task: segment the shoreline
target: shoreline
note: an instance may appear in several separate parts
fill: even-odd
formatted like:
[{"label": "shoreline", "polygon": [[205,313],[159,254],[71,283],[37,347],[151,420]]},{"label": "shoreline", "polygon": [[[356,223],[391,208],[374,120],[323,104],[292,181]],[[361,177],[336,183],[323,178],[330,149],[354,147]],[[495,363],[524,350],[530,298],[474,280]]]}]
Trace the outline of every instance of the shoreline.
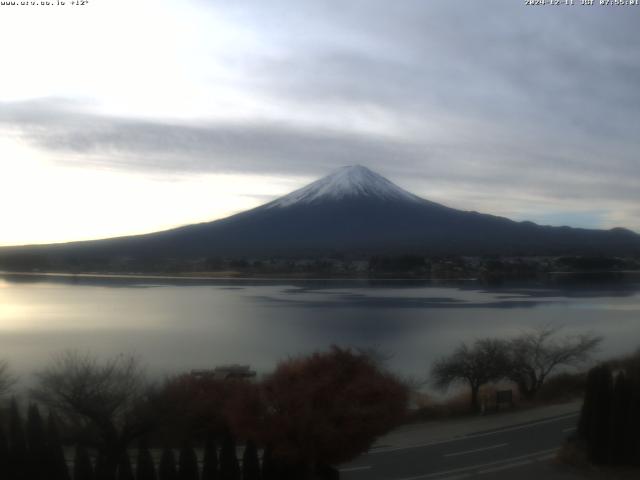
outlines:
[{"label": "shoreline", "polygon": [[116,273],[108,273],[90,272],[80,273],[58,272],[13,272],[0,270],[0,276],[51,277],[78,278],[104,278],[161,279],[184,280],[298,280],[373,280],[396,281],[435,281],[476,282],[481,279],[474,277],[448,278],[419,277],[415,276],[411,277],[385,276],[327,276],[323,277],[310,275],[308,276],[293,274],[270,275],[250,274],[230,271],[175,274]]},{"label": "shoreline", "polygon": [[451,277],[376,275],[334,275],[330,276],[302,275],[298,273],[266,274],[250,273],[235,271],[189,272],[172,274],[131,272],[110,273],[92,272],[73,273],[69,272],[40,272],[8,271],[0,270],[0,276],[41,277],[63,278],[146,279],[169,280],[223,280],[227,281],[242,280],[270,281],[279,280],[302,280],[327,281],[331,280],[372,281],[416,281],[441,283],[445,282],[482,283],[492,283],[505,281],[522,282],[543,281],[566,276],[573,276],[585,278],[601,276],[604,280],[613,275],[629,276],[629,280],[640,278],[640,270],[576,272],[568,271],[556,271],[548,272],[542,277],[500,277],[493,279],[484,279],[479,276]]}]

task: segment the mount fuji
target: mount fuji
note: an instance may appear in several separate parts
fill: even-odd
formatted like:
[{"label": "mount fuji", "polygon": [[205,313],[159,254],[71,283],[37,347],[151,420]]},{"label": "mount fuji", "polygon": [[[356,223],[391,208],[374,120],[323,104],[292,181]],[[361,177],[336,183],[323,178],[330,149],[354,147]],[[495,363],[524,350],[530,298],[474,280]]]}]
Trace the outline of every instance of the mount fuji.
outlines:
[{"label": "mount fuji", "polygon": [[517,222],[501,217],[450,208],[424,199],[402,189],[385,178],[363,166],[348,166],[340,169],[298,190],[264,205],[223,219],[150,234],[95,241],[39,246],[0,248],[0,260],[20,253],[44,256],[49,260],[72,259],[81,263],[91,259],[137,259],[146,258],[186,260],[213,257],[252,257],[271,256],[294,257],[316,256],[340,253],[369,255],[411,253],[429,255],[453,254],[464,255],[496,254],[543,255],[572,254],[635,254],[640,252],[640,236],[626,229],[598,230],[542,226],[529,222]]}]

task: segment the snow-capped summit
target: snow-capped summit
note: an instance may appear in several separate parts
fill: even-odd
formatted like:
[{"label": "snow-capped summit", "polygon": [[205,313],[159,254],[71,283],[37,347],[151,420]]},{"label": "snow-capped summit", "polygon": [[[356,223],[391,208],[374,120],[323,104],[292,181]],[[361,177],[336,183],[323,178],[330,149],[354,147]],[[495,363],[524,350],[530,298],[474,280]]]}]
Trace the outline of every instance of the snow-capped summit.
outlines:
[{"label": "snow-capped summit", "polygon": [[287,207],[298,204],[313,204],[328,200],[340,200],[348,198],[362,197],[371,199],[418,202],[423,200],[399,187],[380,175],[361,165],[352,165],[343,167],[320,179],[304,187],[274,201],[267,206],[271,208],[278,207]]}]

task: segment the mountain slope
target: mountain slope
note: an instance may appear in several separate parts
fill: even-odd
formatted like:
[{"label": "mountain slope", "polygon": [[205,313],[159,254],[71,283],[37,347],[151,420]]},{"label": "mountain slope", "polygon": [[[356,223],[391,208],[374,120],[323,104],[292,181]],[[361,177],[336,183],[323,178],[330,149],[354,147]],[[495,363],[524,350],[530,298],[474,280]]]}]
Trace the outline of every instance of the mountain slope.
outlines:
[{"label": "mountain slope", "polygon": [[208,257],[312,256],[336,253],[353,253],[366,255],[378,253],[400,254],[404,253],[435,254],[566,254],[589,253],[619,254],[640,252],[640,236],[625,229],[597,230],[541,226],[528,222],[515,222],[505,218],[453,209],[415,196],[365,167],[352,166],[343,168],[305,187],[257,208],[224,219],[151,234],[96,241],[33,247],[0,249],[0,259],[19,254],[39,255],[58,262],[62,259],[84,262],[88,259],[141,258],[170,258],[184,260]]}]

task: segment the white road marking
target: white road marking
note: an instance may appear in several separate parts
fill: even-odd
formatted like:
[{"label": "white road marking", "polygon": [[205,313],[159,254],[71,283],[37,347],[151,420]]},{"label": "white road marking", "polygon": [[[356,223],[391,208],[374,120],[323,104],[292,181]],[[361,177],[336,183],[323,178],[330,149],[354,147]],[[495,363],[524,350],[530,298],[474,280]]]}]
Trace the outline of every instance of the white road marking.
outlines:
[{"label": "white road marking", "polygon": [[487,467],[502,466],[511,465],[515,467],[519,465],[521,461],[528,460],[537,460],[537,458],[535,457],[546,458],[552,453],[557,451],[557,448],[540,451],[525,455],[510,458],[481,464],[444,471],[437,472],[415,476],[399,478],[394,480],[424,480],[437,477],[444,477],[450,474],[461,474],[464,472],[473,472],[478,471]]},{"label": "white road marking", "polygon": [[522,461],[510,463],[508,464],[490,468],[481,470],[476,473],[481,474],[493,473],[514,468],[521,466],[533,464],[533,460],[522,460]]},{"label": "white road marking", "polygon": [[466,451],[447,454],[444,455],[444,457],[452,457],[464,455],[493,449],[504,447],[508,445],[508,443],[501,443],[503,444],[491,445],[493,446],[484,447]]},{"label": "white road marking", "polygon": [[340,472],[349,472],[360,471],[369,470],[373,467],[371,466],[361,466],[357,467],[353,467],[343,468],[339,469]]},{"label": "white road marking", "polygon": [[364,455],[371,455],[380,453],[384,453],[407,450],[454,442],[500,434],[507,432],[525,429],[538,425],[556,422],[568,419],[579,415],[579,412],[574,413],[526,424],[509,427],[484,433],[473,434],[450,439],[430,442],[402,447],[380,448],[368,452]]},{"label": "white road marking", "polygon": [[457,480],[469,478],[472,474],[470,473],[465,473],[465,474],[450,476],[447,477],[441,480]]},{"label": "white road marking", "polygon": [[570,428],[566,428],[561,431],[564,433],[565,433],[577,430],[577,427],[568,427]]}]

